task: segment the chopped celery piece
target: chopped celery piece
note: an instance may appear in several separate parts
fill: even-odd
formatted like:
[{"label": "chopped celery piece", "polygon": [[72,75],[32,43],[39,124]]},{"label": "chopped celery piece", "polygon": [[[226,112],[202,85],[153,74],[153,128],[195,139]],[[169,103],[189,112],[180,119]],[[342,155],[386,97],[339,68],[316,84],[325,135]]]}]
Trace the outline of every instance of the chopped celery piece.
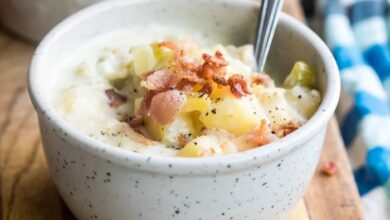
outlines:
[{"label": "chopped celery piece", "polygon": [[106,77],[111,86],[118,90],[121,90],[129,82],[129,78],[130,72],[132,65],[132,63],[128,63],[128,64],[123,66],[123,69],[122,69],[118,72],[117,73],[107,74]]},{"label": "chopped celery piece", "polygon": [[107,80],[109,81],[110,85],[114,87],[115,89],[120,90],[125,86],[128,81],[128,73],[126,72],[118,72],[120,73],[111,74],[107,76]]},{"label": "chopped celery piece", "polygon": [[314,88],[315,78],[315,74],[314,70],[311,66],[306,63],[301,61],[297,61],[294,65],[291,71],[291,72],[286,78],[283,84],[284,88],[291,88],[298,85],[310,88]]},{"label": "chopped celery piece", "polygon": [[154,55],[154,51],[150,45],[145,45],[141,46],[135,47],[131,50],[131,52],[134,57],[133,65],[134,73],[138,76],[139,76],[147,72],[151,71],[156,64],[156,59]]},{"label": "chopped celery piece", "polygon": [[172,60],[174,53],[171,49],[159,46],[158,43],[152,43],[151,46],[153,50],[154,54],[155,57],[158,62],[161,61],[167,61]]}]

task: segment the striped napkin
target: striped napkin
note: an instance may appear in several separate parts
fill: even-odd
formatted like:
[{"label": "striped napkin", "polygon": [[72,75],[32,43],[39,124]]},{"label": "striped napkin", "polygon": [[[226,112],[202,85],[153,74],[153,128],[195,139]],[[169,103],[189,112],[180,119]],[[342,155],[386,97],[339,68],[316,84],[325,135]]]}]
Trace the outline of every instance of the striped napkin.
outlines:
[{"label": "striped napkin", "polygon": [[365,207],[367,219],[380,220],[390,220],[390,107],[389,103],[390,87],[390,54],[388,32],[390,28],[390,0],[324,0],[319,4],[324,18],[323,30],[325,40],[332,51],[339,66],[343,91],[337,113],[341,128],[341,132],[354,170],[355,179]]}]

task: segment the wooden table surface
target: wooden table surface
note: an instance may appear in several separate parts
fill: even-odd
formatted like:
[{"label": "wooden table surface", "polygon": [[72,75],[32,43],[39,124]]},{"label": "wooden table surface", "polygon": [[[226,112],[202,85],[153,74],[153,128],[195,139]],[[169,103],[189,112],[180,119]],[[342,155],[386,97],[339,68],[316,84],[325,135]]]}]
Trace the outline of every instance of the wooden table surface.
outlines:
[{"label": "wooden table surface", "polygon": [[[0,186],[0,216],[5,220],[28,220],[32,219],[43,220],[63,220],[74,219],[69,211],[63,204],[51,178],[46,163],[43,152],[36,116],[28,96],[26,82],[28,66],[35,46],[28,43],[11,34],[0,30],[0,169],[1,173]],[[351,168],[348,162],[345,150],[341,140],[336,120],[332,119],[329,125],[327,136],[319,167],[326,161],[335,161],[339,168],[337,174],[331,177],[321,174],[320,167],[316,172],[307,192],[304,198],[290,214],[289,220],[354,220],[363,219],[362,209],[356,188],[353,180]],[[285,10],[299,19],[303,19],[300,9],[296,0],[287,0]]]}]

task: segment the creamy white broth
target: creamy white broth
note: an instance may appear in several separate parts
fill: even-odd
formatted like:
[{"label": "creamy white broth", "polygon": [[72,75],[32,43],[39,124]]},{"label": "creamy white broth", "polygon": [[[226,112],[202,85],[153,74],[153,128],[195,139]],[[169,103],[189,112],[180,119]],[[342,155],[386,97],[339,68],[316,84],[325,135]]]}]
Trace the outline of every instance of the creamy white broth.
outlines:
[{"label": "creamy white broth", "polygon": [[[104,90],[111,87],[103,75],[98,72],[100,67],[96,64],[103,54],[107,54],[114,50],[123,56],[123,60],[130,59],[128,51],[131,47],[144,44],[148,44],[155,41],[164,40],[172,38],[191,38],[205,46],[210,46],[217,42],[227,42],[230,40],[217,35],[199,33],[198,31],[189,29],[151,24],[149,26],[135,27],[126,30],[122,30],[96,37],[89,43],[80,48],[70,57],[59,64],[58,71],[49,75],[47,91],[48,99],[58,113],[76,129],[92,137],[109,144],[133,151],[150,155],[167,156],[175,156],[177,150],[168,147],[160,143],[156,142],[152,145],[145,146],[134,141],[131,138],[112,135],[118,132],[117,126],[123,126],[116,118],[117,114],[116,110],[107,105],[107,98],[104,93]],[[71,114],[67,113],[64,109],[63,102],[65,93],[71,93],[77,92],[77,96],[75,99],[74,109]],[[86,66],[88,71],[88,77],[80,77],[74,74],[81,65]],[[127,103],[120,108],[124,111],[131,107],[132,103]],[[75,88],[77,90],[69,90]]]},{"label": "creamy white broth", "polygon": [[[49,101],[62,118],[72,125],[77,130],[91,137],[106,143],[129,150],[149,155],[164,156],[176,156],[178,149],[170,144],[166,145],[156,141],[145,143],[134,138],[134,131],[129,131],[128,124],[119,121],[121,117],[129,114],[129,109],[133,109],[133,99],[116,108],[110,107],[107,103],[107,97],[104,91],[112,87],[107,80],[107,73],[116,72],[133,59],[129,51],[132,47],[173,38],[179,39],[184,38],[191,38],[203,48],[210,48],[203,51],[210,53],[216,50],[222,50],[226,59],[230,64],[227,69],[231,72],[240,72],[245,78],[249,79],[253,63],[253,57],[248,46],[240,48],[219,46],[230,41],[226,38],[216,35],[199,33],[197,31],[157,25],[152,25],[145,27],[134,27],[130,29],[116,32],[97,37],[87,44],[75,51],[73,55],[59,65],[58,70],[49,76],[48,97]],[[253,111],[269,123],[276,123],[275,115],[285,120],[294,120],[303,123],[308,119],[299,113],[299,105],[285,100],[284,89],[270,88],[272,89],[261,89],[260,93],[255,90],[253,94],[243,100],[243,105],[253,105]],[[188,131],[177,121],[178,126],[173,129],[183,130],[183,134]],[[255,95],[263,96],[262,100],[268,104],[261,103]],[[275,111],[272,102],[282,106]],[[314,91],[313,96],[317,96],[319,92]],[[215,142],[220,144],[220,139]]]}]

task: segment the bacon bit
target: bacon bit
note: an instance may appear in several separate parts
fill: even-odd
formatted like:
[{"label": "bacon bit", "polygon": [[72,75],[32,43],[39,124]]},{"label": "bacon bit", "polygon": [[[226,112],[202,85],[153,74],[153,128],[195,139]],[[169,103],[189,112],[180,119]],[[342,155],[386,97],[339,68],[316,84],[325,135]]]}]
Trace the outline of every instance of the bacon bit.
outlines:
[{"label": "bacon bit", "polygon": [[174,51],[178,51],[179,47],[178,49],[177,45],[170,41],[162,41],[159,43],[158,44],[159,47],[163,47],[168,48]]},{"label": "bacon bit", "polygon": [[225,78],[218,76],[213,76],[213,81],[218,84],[220,85],[227,86],[228,84],[227,80]]},{"label": "bacon bit", "polygon": [[127,99],[126,97],[122,95],[117,93],[114,89],[108,89],[104,91],[106,92],[105,93],[108,98],[109,102],[109,106],[114,108],[118,107],[123,104],[127,101]]},{"label": "bacon bit", "polygon": [[149,90],[155,90],[159,91],[164,90],[170,86],[172,82],[171,75],[168,71],[164,70],[158,70],[151,73],[149,74],[144,81],[141,81],[141,86],[142,86]]},{"label": "bacon bit", "polygon": [[177,114],[180,112],[186,101],[186,95],[182,92],[178,90],[170,90],[165,92],[159,93],[152,98],[150,105],[149,112],[152,118],[158,123],[162,125],[168,124],[172,122]]},{"label": "bacon bit", "polygon": [[163,41],[158,44],[158,46],[168,48],[174,51],[174,69],[179,70],[183,70],[188,71],[197,72],[199,71],[201,67],[201,63],[196,61],[192,62],[188,62],[185,58],[185,52],[192,49],[196,48],[197,46],[194,42],[190,41],[186,40],[188,41],[180,41],[176,43],[175,43],[168,41]]},{"label": "bacon bit", "polygon": [[260,127],[257,131],[256,129],[254,133],[255,134],[254,139],[259,145],[264,145],[269,143],[270,141],[269,137],[266,136],[268,129],[267,123],[265,119],[262,119],[261,122]]},{"label": "bacon bit", "polygon": [[206,54],[202,54],[204,55],[202,56],[205,62],[206,63],[211,66],[216,67],[223,67],[228,65],[229,63],[224,59],[223,55],[220,51],[216,51],[214,56]]},{"label": "bacon bit", "polygon": [[180,68],[177,69],[187,70],[191,71],[195,73],[199,72],[201,69],[201,64],[200,60],[194,60],[191,62],[187,60],[186,60],[185,56],[184,51],[181,51],[179,56],[176,59],[180,67]]},{"label": "bacon bit", "polygon": [[279,125],[273,126],[272,130],[278,138],[281,138],[291,133],[300,127],[302,125],[298,122],[294,121],[288,121],[290,122]]},{"label": "bacon bit", "polygon": [[255,130],[248,134],[243,135],[236,138],[233,141],[237,147],[240,152],[264,145],[269,143],[274,139],[271,134],[268,126],[266,120],[262,119],[259,128]]},{"label": "bacon bit", "polygon": [[161,92],[171,89],[180,89],[184,87],[184,85],[191,85],[195,83],[205,83],[205,80],[199,77],[195,72],[180,70],[176,70],[176,72],[170,72],[166,70],[157,70],[147,76],[145,80],[141,81],[141,86],[145,87],[146,89]]},{"label": "bacon bit", "polygon": [[151,103],[151,102],[153,98],[156,94],[154,91],[148,91],[144,96],[144,97],[141,103],[140,107],[138,111],[133,118],[130,119],[128,123],[133,129],[136,129],[140,127],[143,123],[144,118],[148,113]]},{"label": "bacon bit", "polygon": [[330,162],[326,162],[324,163],[321,171],[322,171],[322,173],[328,176],[333,176],[337,173],[338,169],[337,164],[335,162],[331,161]]},{"label": "bacon bit", "polygon": [[153,98],[156,94],[156,93],[152,91],[148,91],[144,96],[143,100],[142,101],[139,109],[137,115],[139,115],[143,117],[147,115],[148,112]]},{"label": "bacon bit", "polygon": [[251,94],[251,92],[248,87],[247,83],[241,74],[234,74],[228,79],[228,83],[230,87],[230,89],[232,93],[235,97],[240,98],[245,95],[247,94]]},{"label": "bacon bit", "polygon": [[269,75],[268,75],[264,73],[255,73],[257,74],[252,74],[251,79],[251,85],[262,85],[266,87],[270,87],[272,84],[272,80]]},{"label": "bacon bit", "polygon": [[214,56],[207,54],[203,54],[202,57],[204,61],[204,62],[201,68],[200,74],[201,74],[203,78],[208,79],[213,79],[213,76],[223,76],[226,72],[226,68],[225,68],[229,63],[224,59],[223,55],[220,51],[216,51]]},{"label": "bacon bit", "polygon": [[144,120],[143,116],[139,115],[137,115],[135,116],[128,121],[128,125],[129,124],[131,128],[136,129],[140,127],[143,123],[143,118]]},{"label": "bacon bit", "polygon": [[191,141],[191,138],[186,135],[182,134],[180,134],[177,138],[178,142],[180,147],[184,147],[185,145]]},{"label": "bacon bit", "polygon": [[196,72],[180,70],[172,74],[173,79],[172,80],[173,82],[177,84],[183,80],[186,80],[190,82],[197,83],[205,83],[206,81],[200,77],[198,76]]},{"label": "bacon bit", "polygon": [[212,91],[212,86],[208,83],[209,84],[205,84],[199,91],[200,93],[210,95]]}]

